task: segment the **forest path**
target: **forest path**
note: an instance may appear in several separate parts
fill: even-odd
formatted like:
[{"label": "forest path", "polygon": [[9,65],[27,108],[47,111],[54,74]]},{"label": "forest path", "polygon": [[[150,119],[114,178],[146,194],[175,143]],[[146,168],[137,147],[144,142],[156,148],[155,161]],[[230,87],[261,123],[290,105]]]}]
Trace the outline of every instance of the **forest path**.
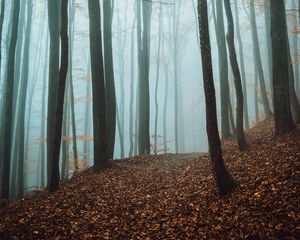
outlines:
[{"label": "forest path", "polygon": [[239,152],[234,140],[224,142],[224,159],[232,175],[239,182],[240,187],[230,195],[223,198],[218,197],[211,172],[210,161],[207,154],[183,154],[177,155],[171,154],[155,156],[142,156],[112,162],[111,168],[96,174],[90,170],[75,176],[71,179],[60,184],[60,190],[52,194],[44,193],[36,197],[15,202],[11,204],[0,212],[0,239],[188,239],[299,239],[300,231],[299,193],[300,189],[300,130],[277,139],[273,139],[273,122],[269,120],[260,123],[245,134],[250,144],[250,150],[245,152]]}]

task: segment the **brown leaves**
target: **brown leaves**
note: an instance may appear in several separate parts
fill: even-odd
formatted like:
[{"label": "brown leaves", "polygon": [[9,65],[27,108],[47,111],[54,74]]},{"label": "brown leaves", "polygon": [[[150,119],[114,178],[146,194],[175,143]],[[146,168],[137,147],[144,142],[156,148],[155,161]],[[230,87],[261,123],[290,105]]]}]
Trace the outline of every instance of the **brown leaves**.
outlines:
[{"label": "brown leaves", "polygon": [[225,160],[232,174],[240,182],[240,188],[232,194],[221,199],[217,196],[211,171],[210,162],[206,154],[199,155],[195,154],[147,156],[133,158],[114,162],[111,169],[96,174],[91,170],[77,175],[70,180],[61,184],[61,189],[52,195],[42,192],[39,196],[13,203],[0,213],[0,239],[18,238],[23,239],[148,239],[297,239],[300,233],[298,225],[300,220],[299,205],[299,181],[300,175],[299,150],[300,132],[287,135],[280,139],[272,140],[273,125],[268,121],[259,125],[246,134],[251,144],[250,151],[241,153],[237,149],[233,140],[225,143]]}]

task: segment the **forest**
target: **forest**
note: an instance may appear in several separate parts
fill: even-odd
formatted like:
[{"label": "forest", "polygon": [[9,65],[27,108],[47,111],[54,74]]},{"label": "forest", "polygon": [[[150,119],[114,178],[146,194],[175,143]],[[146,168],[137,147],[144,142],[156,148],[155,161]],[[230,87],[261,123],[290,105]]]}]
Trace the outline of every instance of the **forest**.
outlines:
[{"label": "forest", "polygon": [[300,69],[299,61],[300,1],[292,0],[81,0],[0,0],[0,239],[248,239],[300,239],[300,212],[299,208],[300,178]]}]

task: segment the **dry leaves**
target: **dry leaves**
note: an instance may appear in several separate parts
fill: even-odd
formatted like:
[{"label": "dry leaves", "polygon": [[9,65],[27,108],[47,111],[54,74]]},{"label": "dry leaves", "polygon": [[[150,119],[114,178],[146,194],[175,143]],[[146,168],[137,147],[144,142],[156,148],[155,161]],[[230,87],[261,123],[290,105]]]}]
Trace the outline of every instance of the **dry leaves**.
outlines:
[{"label": "dry leaves", "polygon": [[0,213],[0,239],[299,239],[300,229],[299,196],[300,162],[300,131],[285,136],[279,139],[273,140],[273,126],[271,121],[265,121],[247,133],[251,148],[248,152],[239,153],[233,140],[225,143],[224,158],[232,174],[240,182],[240,188],[229,196],[219,199],[216,193],[214,182],[210,170],[210,162],[206,154],[199,155],[195,154],[150,156],[140,157],[114,162],[111,169],[98,173],[90,171],[77,175],[72,179],[61,184],[61,189],[53,194],[44,193],[34,198],[19,201],[11,204]]}]

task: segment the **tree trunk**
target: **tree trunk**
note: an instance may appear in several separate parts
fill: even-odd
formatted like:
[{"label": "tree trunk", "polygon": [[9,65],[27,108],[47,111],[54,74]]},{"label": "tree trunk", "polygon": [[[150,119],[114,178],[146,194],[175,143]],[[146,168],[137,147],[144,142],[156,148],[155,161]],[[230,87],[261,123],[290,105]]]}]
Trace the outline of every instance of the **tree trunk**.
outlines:
[{"label": "tree trunk", "polygon": [[71,17],[70,19],[69,32],[69,42],[70,50],[68,54],[68,59],[69,65],[68,72],[67,74],[69,83],[68,88],[70,92],[70,96],[69,94],[70,99],[71,117],[72,135],[73,151],[74,171],[76,174],[79,170],[78,158],[77,137],[76,122],[75,109],[74,96],[73,77],[72,73],[73,65],[73,54],[74,38],[73,38],[75,23],[75,2],[72,0],[69,5],[69,13]]},{"label": "tree trunk", "polygon": [[19,142],[18,150],[19,148],[18,155],[18,163],[17,172],[18,178],[17,176],[18,181],[17,186],[17,198],[23,197],[24,191],[24,149],[25,127],[24,129],[25,123],[25,113],[27,93],[28,80],[29,66],[29,60],[31,33],[32,18],[33,6],[32,0],[28,0],[27,5],[27,17],[26,24],[25,39],[23,51],[23,60],[20,83],[20,88],[18,106],[17,120],[16,124],[20,126],[18,127],[19,131],[19,135],[18,144]]},{"label": "tree trunk", "polygon": [[134,47],[135,43],[134,38],[134,31],[136,23],[136,16],[135,14],[132,26],[131,39],[131,70],[130,75],[131,73],[130,80],[130,105],[129,114],[130,112],[129,121],[129,140],[130,144],[129,149],[129,157],[132,157],[134,152],[134,129],[133,131],[134,125],[134,100]]},{"label": "tree trunk", "polygon": [[[271,41],[271,37],[270,33],[271,29],[271,25],[270,20],[271,20],[270,11],[270,0],[264,0],[264,12],[265,26],[266,38],[267,56],[267,60],[268,70],[269,74],[268,74],[271,93],[273,92],[273,83],[272,78],[273,80],[272,71],[272,56]],[[273,101],[273,96],[271,96],[272,98]]]},{"label": "tree trunk", "polygon": [[272,47],[273,75],[273,85],[274,107],[275,129],[275,135],[278,136],[290,131],[294,128],[294,124],[292,120],[292,117],[290,105],[289,78],[288,53],[287,30],[285,10],[284,1],[270,1],[271,21],[271,33]]},{"label": "tree trunk", "polygon": [[9,188],[10,168],[11,146],[11,134],[13,113],[12,108],[13,102],[14,80],[15,56],[17,39],[19,20],[20,5],[20,1],[14,1],[12,7],[13,5],[13,19],[12,26],[7,58],[7,71],[3,89],[4,90],[3,95],[4,93],[2,104],[2,112],[1,116],[2,120],[1,123],[0,140],[1,144],[0,149],[0,162],[2,162],[1,177],[1,189],[0,198],[9,199]]},{"label": "tree trunk", "polygon": [[[149,131],[150,115],[150,107],[149,84],[149,78],[150,56],[150,29],[151,21],[152,3],[147,1],[142,1],[142,7],[140,1],[136,2],[138,7],[137,11],[138,15],[137,19],[138,39],[138,45],[139,79],[139,141],[139,154],[150,154],[150,135]],[[143,31],[141,31],[141,23],[143,23]],[[143,20],[142,22],[141,15],[141,11],[142,13]]]},{"label": "tree trunk", "polygon": [[239,55],[241,70],[241,77],[243,93],[244,109],[245,127],[248,128],[249,128],[250,124],[249,123],[248,102],[248,99],[246,79],[245,67],[244,60],[244,54],[243,43],[240,30],[240,26],[239,15],[238,4],[236,0],[235,1],[235,17],[237,34],[237,38],[239,45]]},{"label": "tree trunk", "polygon": [[104,39],[103,37],[104,45],[104,52],[105,74],[105,78],[107,98],[107,110],[108,144],[108,157],[112,160],[114,153],[115,140],[116,118],[116,98],[115,89],[113,63],[112,35],[112,0],[104,0],[103,3],[103,28]]},{"label": "tree trunk", "polygon": [[[47,69],[45,66],[43,75],[42,104],[41,123],[41,136],[40,155],[40,183],[39,185],[41,188],[45,188],[45,156],[46,148],[45,139],[46,137],[45,130],[46,112],[46,99],[47,75]],[[49,58],[49,54],[48,50],[49,46],[49,35],[47,34],[46,46],[46,50],[45,63],[47,63]]]},{"label": "tree trunk", "polygon": [[153,146],[154,154],[158,155],[157,154],[158,145],[157,147],[158,134],[158,113],[159,109],[158,98],[158,87],[159,83],[160,65],[160,61],[161,45],[162,23],[162,6],[160,6],[159,11],[159,20],[158,39],[157,57],[156,59],[157,63],[156,70],[155,92],[155,118],[154,137],[154,148]]},{"label": "tree trunk", "polygon": [[224,27],[223,10],[223,2],[221,1],[216,4],[217,17],[216,18],[216,28],[215,26],[216,33],[218,50],[219,70],[220,91],[221,99],[221,130],[222,138],[225,139],[229,138],[231,135],[230,131],[229,116],[229,93],[228,70],[228,64],[225,33]]},{"label": "tree trunk", "polygon": [[299,123],[300,121],[300,106],[297,97],[295,89],[295,79],[294,72],[291,55],[290,50],[290,46],[288,36],[288,31],[287,34],[287,38],[288,48],[287,46],[288,52],[289,71],[289,85],[290,99],[292,115],[295,122],[295,123]]},{"label": "tree trunk", "polygon": [[270,117],[272,114],[269,104],[267,93],[265,85],[265,81],[262,63],[260,52],[259,42],[257,30],[256,18],[254,4],[254,0],[250,0],[250,17],[252,33],[253,48],[254,64],[256,64],[259,81],[262,99],[264,110],[266,117]]},{"label": "tree trunk", "polygon": [[90,53],[91,59],[92,81],[93,107],[93,128],[94,138],[94,167],[96,171],[103,169],[108,167],[109,162],[107,144],[107,130],[106,115],[107,117],[106,108],[106,101],[105,80],[102,45],[101,26],[100,6],[98,1],[88,0],[89,17],[90,25]]},{"label": "tree trunk", "polygon": [[220,196],[224,195],[230,192],[236,188],[237,184],[233,178],[230,175],[226,168],[222,155],[221,143],[218,131],[217,122],[216,106],[215,91],[213,79],[213,74],[211,52],[208,23],[207,10],[207,0],[198,0],[198,6],[200,37],[201,52],[203,75],[203,81],[205,94],[206,108],[206,126],[209,144],[209,150],[212,163],[212,167],[215,180],[217,184],[218,190]]},{"label": "tree trunk", "polygon": [[[58,180],[52,179],[51,172],[53,167],[57,171],[56,167],[58,166],[58,159],[55,159],[54,163],[51,162],[53,157],[52,149],[54,149],[53,143],[55,128],[54,124],[55,122],[55,110],[59,77],[59,59],[60,39],[61,17],[59,13],[61,12],[61,0],[48,0],[48,13],[49,33],[50,37],[49,74],[48,95],[47,132],[47,187],[50,191],[50,188],[58,188]],[[51,182],[55,183],[51,186],[49,185]],[[56,178],[59,176],[55,176]],[[53,186],[56,184],[57,186]],[[53,182],[56,181],[56,183]]]},{"label": "tree trunk", "polygon": [[[53,133],[51,141],[52,142],[50,150],[50,164],[51,168],[49,170],[48,183],[49,191],[52,192],[58,190],[59,186],[59,181],[60,177],[59,170],[59,158],[61,142],[62,128],[63,114],[64,98],[66,81],[68,69],[68,55],[69,51],[68,30],[68,0],[65,0],[61,2],[61,56],[59,75],[57,89],[55,105],[55,111],[53,127]],[[54,15],[51,14],[51,18],[58,17],[53,13]]]},{"label": "tree trunk", "polygon": [[2,57],[2,37],[3,27],[5,12],[6,7],[5,4],[6,1],[5,0],[1,0],[1,4],[0,21],[0,75],[1,77]]},{"label": "tree trunk", "polygon": [[234,42],[234,27],[231,8],[229,0],[224,0],[224,4],[227,17],[228,28],[227,37],[227,41],[229,52],[229,54],[232,70],[234,77],[234,81],[236,93],[237,102],[236,111],[236,130],[237,140],[238,146],[241,151],[246,150],[248,147],[245,138],[244,134],[243,121],[243,95],[240,72],[237,60],[236,52]]}]

